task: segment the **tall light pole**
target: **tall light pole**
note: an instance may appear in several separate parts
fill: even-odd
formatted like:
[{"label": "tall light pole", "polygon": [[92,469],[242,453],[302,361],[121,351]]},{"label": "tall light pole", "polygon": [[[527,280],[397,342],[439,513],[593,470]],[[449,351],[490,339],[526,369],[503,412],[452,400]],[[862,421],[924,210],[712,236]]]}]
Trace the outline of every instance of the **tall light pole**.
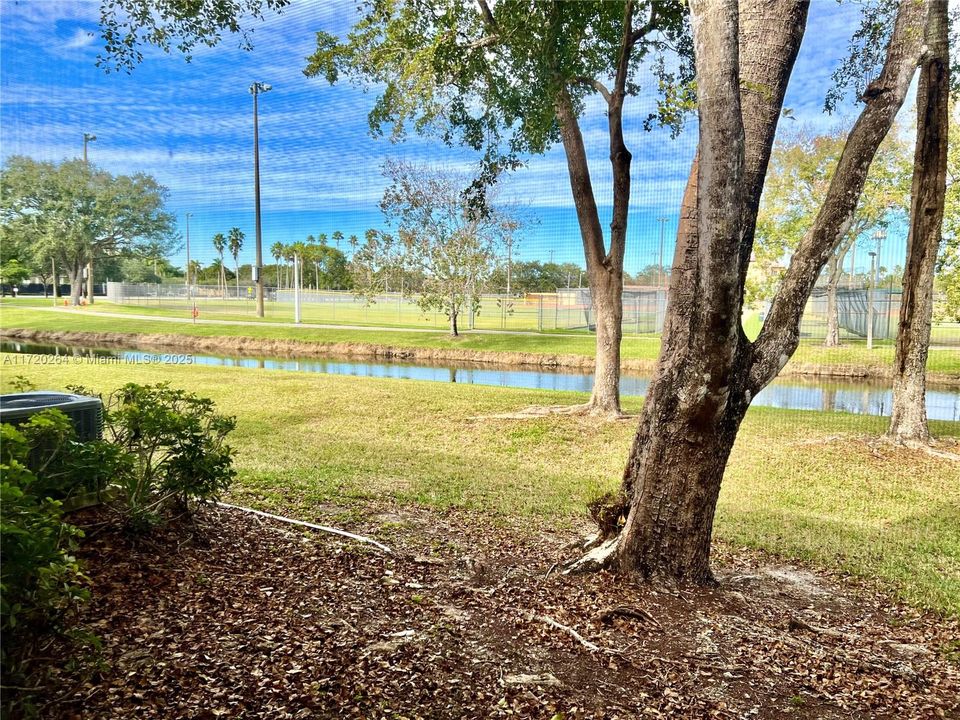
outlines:
[{"label": "tall light pole", "polygon": [[185,275],[186,279],[186,285],[187,299],[189,300],[191,296],[191,288],[190,275],[191,271],[190,248],[190,242],[189,221],[193,213],[187,212],[185,214],[186,228],[186,271]]},{"label": "tall light pole", "polygon": [[259,149],[258,124],[258,95],[271,90],[273,86],[260,82],[253,82],[249,89],[253,97],[254,141],[254,180],[255,202],[255,261],[254,278],[256,285],[256,311],[258,317],[264,317],[264,293],[262,273],[263,266],[262,259],[262,244],[261,221],[260,194]]},{"label": "tall light pole", "polygon": [[[93,249],[91,246],[91,256],[87,266],[87,289],[88,303],[93,304],[94,300]],[[88,155],[88,151],[87,147],[89,142],[96,141],[97,137],[93,134],[85,132],[83,134],[83,158],[85,166],[89,169]]]},{"label": "tall light pole", "polygon": [[88,155],[87,146],[89,142],[97,141],[97,137],[93,134],[84,132],[83,135],[83,159],[85,164],[88,164]]}]

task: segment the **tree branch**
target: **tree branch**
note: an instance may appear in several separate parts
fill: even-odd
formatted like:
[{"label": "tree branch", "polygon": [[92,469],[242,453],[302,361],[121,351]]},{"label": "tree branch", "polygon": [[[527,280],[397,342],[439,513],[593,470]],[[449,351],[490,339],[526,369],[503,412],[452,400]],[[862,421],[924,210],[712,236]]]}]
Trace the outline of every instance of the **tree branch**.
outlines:
[{"label": "tree branch", "polygon": [[777,375],[795,350],[799,341],[799,325],[807,299],[824,265],[842,241],[854,218],[855,210],[865,184],[870,164],[904,100],[919,61],[923,42],[923,33],[916,30],[924,27],[931,3],[901,0],[882,73],[872,85],[875,89],[848,137],[819,214],[793,255],[760,334],[752,346],[748,388],[755,395]]},{"label": "tree branch", "polygon": [[596,79],[585,76],[573,76],[568,82],[568,84],[579,84],[591,87],[599,93],[609,105],[611,101],[611,92],[603,83]]},{"label": "tree branch", "polygon": [[629,61],[633,46],[632,35],[632,26],[633,0],[627,0],[624,10],[623,29],[623,33],[614,84],[613,92],[616,97],[616,101],[621,102],[625,88],[629,65]]},{"label": "tree branch", "polygon": [[628,41],[630,48],[656,28],[657,14],[657,9],[656,4],[652,4],[650,17],[646,23],[629,34]]},{"label": "tree branch", "polygon": [[466,48],[470,50],[493,46],[497,44],[500,40],[499,36],[494,34],[479,39],[467,45]]},{"label": "tree branch", "polygon": [[487,0],[477,0],[484,22],[488,29],[495,33],[499,30],[498,26]]}]

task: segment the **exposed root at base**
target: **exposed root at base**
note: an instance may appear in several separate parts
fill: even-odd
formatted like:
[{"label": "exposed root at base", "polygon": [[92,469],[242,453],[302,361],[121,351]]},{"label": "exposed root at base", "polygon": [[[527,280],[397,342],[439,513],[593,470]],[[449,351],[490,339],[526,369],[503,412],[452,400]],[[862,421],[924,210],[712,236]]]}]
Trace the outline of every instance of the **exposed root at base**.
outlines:
[{"label": "exposed root at base", "polygon": [[595,572],[609,568],[613,562],[619,547],[620,536],[618,535],[598,545],[581,557],[567,564],[563,571],[566,575]]},{"label": "exposed root at base", "polygon": [[590,403],[576,405],[536,406],[530,406],[515,412],[472,417],[468,419],[475,420],[498,419],[521,420],[533,419],[557,415],[561,415],[585,417],[592,417],[603,420],[625,420],[632,419],[636,416],[617,411],[602,409]]},{"label": "exposed root at base", "polygon": [[937,441],[931,437],[928,441],[913,439],[905,439],[886,434],[879,439],[890,445],[920,451],[931,456],[955,462],[960,462],[960,454],[937,448]]}]

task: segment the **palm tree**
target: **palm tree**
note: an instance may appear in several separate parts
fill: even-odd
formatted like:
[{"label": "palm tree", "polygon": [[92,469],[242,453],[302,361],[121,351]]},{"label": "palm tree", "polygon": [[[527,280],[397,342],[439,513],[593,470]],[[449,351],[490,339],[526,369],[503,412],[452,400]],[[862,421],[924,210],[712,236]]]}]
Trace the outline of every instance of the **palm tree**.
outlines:
[{"label": "palm tree", "polygon": [[242,248],[245,235],[239,228],[233,227],[229,232],[229,238],[228,243],[230,252],[234,258],[236,271],[236,278],[237,298],[239,299],[240,295],[239,286],[239,263],[238,259],[239,253]]},{"label": "palm tree", "polygon": [[218,284],[221,290],[221,294],[225,299],[225,294],[226,278],[223,263],[224,251],[226,247],[226,239],[222,233],[217,233],[212,240],[213,245],[219,256],[219,265]]},{"label": "palm tree", "polygon": [[272,255],[275,260],[276,278],[278,289],[282,289],[280,281],[280,276],[279,263],[284,253],[284,249],[282,243],[278,242],[275,242],[270,249]]}]

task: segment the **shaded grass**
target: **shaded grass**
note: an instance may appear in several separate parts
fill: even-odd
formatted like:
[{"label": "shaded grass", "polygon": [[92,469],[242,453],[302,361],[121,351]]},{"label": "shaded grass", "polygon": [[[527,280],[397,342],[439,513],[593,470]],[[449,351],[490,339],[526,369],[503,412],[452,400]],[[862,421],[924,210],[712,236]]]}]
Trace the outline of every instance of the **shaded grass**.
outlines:
[{"label": "shaded grass", "polygon": [[[461,349],[466,350],[594,357],[595,341],[593,335],[544,333],[531,335],[467,333],[456,339],[437,331],[394,332],[380,329],[328,329],[288,327],[269,323],[259,325],[193,324],[187,320],[176,322],[98,316],[91,309],[51,311],[12,305],[8,302],[0,305],[0,325],[5,328],[27,328],[32,330],[137,333],[174,333],[187,336],[227,338],[252,338],[330,343],[366,343],[388,345],[397,348]],[[894,351],[892,346],[881,346],[868,351],[862,344],[828,348],[812,343],[802,343],[794,355],[785,371],[802,367],[808,370],[829,367],[839,374],[887,373],[892,365]],[[947,379],[960,377],[960,350],[951,348],[930,350],[927,368],[929,375]],[[624,360],[655,361],[659,352],[659,338],[651,336],[624,336],[621,353]],[[101,312],[118,307],[98,303]]]},{"label": "shaded grass", "polygon": [[[586,501],[618,483],[634,432],[634,422],[604,423],[562,415],[525,421],[476,419],[534,404],[563,404],[584,400],[579,394],[246,369],[73,362],[62,365],[2,364],[2,387],[8,392],[14,375],[24,375],[42,389],[81,384],[105,392],[125,382],[169,382],[215,399],[222,410],[239,417],[233,439],[240,475],[231,493],[232,501],[311,518],[318,504],[375,498],[447,508],[466,508],[502,516],[542,516],[564,527],[583,520]],[[755,408],[748,413],[728,467],[718,507],[715,532],[718,539],[878,579],[909,602],[960,616],[960,466],[919,452],[872,444],[848,429],[850,418],[844,414]],[[858,430],[877,435],[886,427],[884,418],[859,417]],[[960,423],[931,423],[934,433],[960,438]],[[627,398],[627,410],[637,411],[640,401]]]}]

